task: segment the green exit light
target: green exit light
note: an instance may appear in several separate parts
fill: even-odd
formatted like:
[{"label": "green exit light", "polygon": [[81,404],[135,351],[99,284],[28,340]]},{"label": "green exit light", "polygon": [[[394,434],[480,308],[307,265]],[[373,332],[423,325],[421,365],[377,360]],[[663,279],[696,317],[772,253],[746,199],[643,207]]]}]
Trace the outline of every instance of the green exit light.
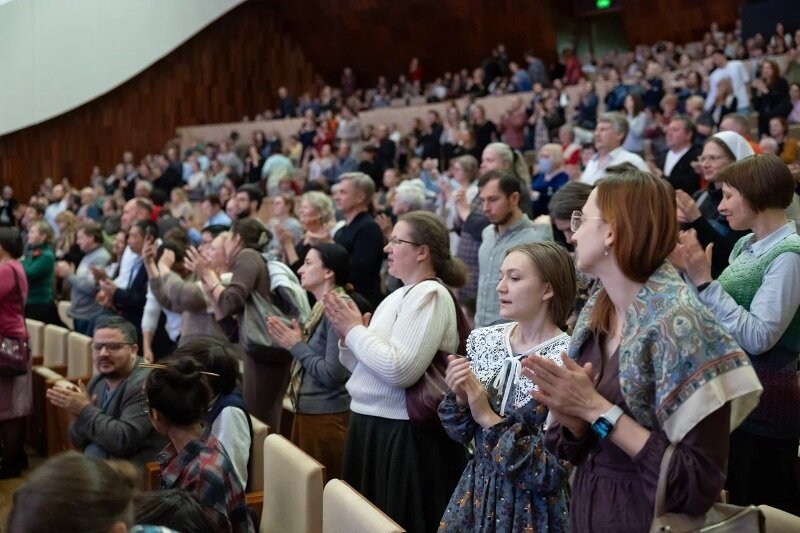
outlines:
[{"label": "green exit light", "polygon": [[605,9],[609,8],[611,4],[611,0],[596,0],[596,7],[599,9]]}]

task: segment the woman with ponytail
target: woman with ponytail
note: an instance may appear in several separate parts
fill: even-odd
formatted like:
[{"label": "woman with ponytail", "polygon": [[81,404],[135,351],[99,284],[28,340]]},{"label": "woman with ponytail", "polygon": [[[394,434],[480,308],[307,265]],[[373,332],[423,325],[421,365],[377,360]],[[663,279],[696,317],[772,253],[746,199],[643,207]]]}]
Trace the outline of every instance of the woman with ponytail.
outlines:
[{"label": "woman with ponytail", "polygon": [[[196,253],[189,253],[189,266],[202,281],[204,289],[210,300],[214,305],[216,318],[223,326],[232,324],[234,317],[238,326],[238,337],[240,341],[244,338],[243,325],[245,307],[252,293],[257,293],[266,298],[271,298],[270,277],[266,261],[260,253],[271,239],[271,233],[258,219],[250,218],[236,221],[232,226],[230,235],[223,245],[231,276],[230,283],[223,285],[219,274],[211,268],[209,262]],[[243,396],[248,409],[257,418],[272,428],[280,428],[282,401],[288,385],[291,357],[285,350],[268,348],[251,343],[242,343],[245,352],[243,378]],[[235,335],[229,335],[234,341]]]},{"label": "woman with ponytail", "polygon": [[455,441],[466,444],[475,439],[475,456],[467,466],[442,518],[439,530],[448,532],[487,531],[538,531],[565,532],[568,528],[567,472],[551,452],[543,450],[547,409],[531,397],[532,381],[521,374],[520,361],[526,358],[549,358],[560,364],[560,353],[567,348],[570,339],[565,324],[571,310],[577,289],[575,267],[565,248],[553,241],[514,246],[509,250],[502,264],[497,291],[500,298],[500,317],[511,322],[473,330],[467,341],[466,358],[451,354],[445,380],[450,389],[439,407],[439,416],[448,435]]},{"label": "woman with ponytail", "polygon": [[148,403],[144,406],[156,431],[168,438],[171,443],[156,457],[161,466],[162,489],[182,489],[194,495],[218,532],[255,532],[246,507],[243,487],[237,476],[231,474],[236,471],[222,445],[213,436],[203,439],[203,423],[212,393],[202,366],[190,357],[182,357],[153,369],[144,385]]},{"label": "woman with ponytail", "polygon": [[368,302],[348,284],[350,259],[346,248],[334,243],[311,245],[299,270],[301,286],[315,296],[316,302],[303,328],[294,320],[291,328],[276,317],[268,317],[267,322],[269,331],[275,340],[293,356],[289,394],[294,412],[291,441],[324,465],[329,479],[341,477],[342,460],[350,413],[350,397],[345,386],[350,373],[339,361],[339,337],[333,325],[324,314],[323,297],[332,291],[346,301],[352,299],[364,314],[371,310]]},{"label": "woman with ponytail", "polygon": [[665,511],[702,517],[718,499],[726,477],[730,433],[757,404],[762,388],[747,356],[666,260],[678,240],[675,193],[667,181],[638,170],[624,170],[599,180],[581,211],[573,213],[572,228],[579,270],[600,280],[603,287],[589,299],[578,318],[567,352],[562,354],[563,367],[546,358],[530,357],[522,361],[523,372],[537,387],[532,397],[549,409],[552,422],[547,430],[547,449],[577,467],[572,486],[570,516],[572,531],[642,532],[650,529],[662,458],[669,453]]},{"label": "woman with ponytail", "polygon": [[482,154],[480,170],[482,174],[492,170],[504,170],[509,171],[521,181],[520,208],[528,217],[532,219],[531,182],[531,175],[526,162],[521,154],[506,144],[501,142],[495,142],[487,145]]},{"label": "woman with ponytail", "polygon": [[390,294],[378,307],[368,325],[362,324],[362,316],[353,302],[347,302],[333,291],[323,297],[325,313],[341,339],[340,361],[353,373],[347,383],[351,413],[344,455],[343,478],[410,533],[435,531],[466,463],[466,453],[463,446],[450,440],[443,431],[430,431],[411,423],[406,405],[406,389],[417,383],[431,364],[438,350],[454,353],[459,343],[455,302],[445,285],[460,287],[466,282],[466,266],[450,256],[448,232],[440,218],[429,212],[415,211],[400,217],[384,250],[388,255],[389,273],[403,282],[404,287]]}]

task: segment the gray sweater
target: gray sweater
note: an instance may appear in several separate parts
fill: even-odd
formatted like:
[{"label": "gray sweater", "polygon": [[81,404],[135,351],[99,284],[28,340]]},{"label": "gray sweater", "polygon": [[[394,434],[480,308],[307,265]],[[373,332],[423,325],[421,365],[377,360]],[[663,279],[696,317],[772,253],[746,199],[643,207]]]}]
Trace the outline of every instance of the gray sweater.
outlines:
[{"label": "gray sweater", "polygon": [[339,336],[327,317],[323,317],[307,342],[299,342],[290,349],[291,354],[303,367],[304,373],[298,401],[297,412],[305,414],[329,414],[349,411],[350,397],[345,387],[350,374],[346,368],[339,362]]},{"label": "gray sweater", "polygon": [[75,272],[67,278],[71,288],[71,300],[69,314],[73,319],[84,320],[89,320],[104,309],[95,300],[97,289],[95,279],[91,272],[91,267],[96,267],[104,269],[111,259],[109,252],[104,247],[100,246],[85,255],[79,264]]}]

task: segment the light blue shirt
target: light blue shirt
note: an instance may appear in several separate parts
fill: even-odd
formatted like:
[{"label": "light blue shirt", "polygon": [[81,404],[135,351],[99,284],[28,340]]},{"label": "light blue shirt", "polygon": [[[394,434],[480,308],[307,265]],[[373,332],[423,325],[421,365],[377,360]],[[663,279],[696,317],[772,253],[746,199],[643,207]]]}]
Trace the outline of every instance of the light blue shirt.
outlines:
[{"label": "light blue shirt", "polygon": [[[713,282],[699,294],[700,300],[708,307],[723,326],[747,353],[757,355],[770,350],[785,332],[800,305],[800,253],[783,253],[776,258],[766,270],[761,287],[757,291],[748,310],[741,306],[726,292],[718,281]],[[759,241],[755,241],[755,236],[751,234],[748,241],[740,255],[735,259],[736,263],[756,260],[786,239],[800,240],[795,223],[790,221]]]}]

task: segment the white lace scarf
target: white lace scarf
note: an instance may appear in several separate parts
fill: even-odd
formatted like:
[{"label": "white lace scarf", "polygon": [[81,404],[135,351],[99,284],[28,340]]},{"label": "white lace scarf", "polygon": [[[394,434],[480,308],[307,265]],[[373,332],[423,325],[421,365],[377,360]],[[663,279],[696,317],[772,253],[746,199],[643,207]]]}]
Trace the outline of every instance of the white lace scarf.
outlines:
[{"label": "white lace scarf", "polygon": [[520,409],[531,400],[530,392],[536,389],[536,385],[521,373],[521,360],[533,354],[551,359],[559,365],[563,364],[560,355],[569,345],[570,337],[566,333],[562,333],[520,354],[514,354],[510,342],[510,336],[517,323],[509,323],[473,331],[472,347],[474,352],[469,354],[472,360],[471,367],[479,381],[488,389],[491,384],[501,396],[500,415],[504,416],[510,400],[514,409]]}]

